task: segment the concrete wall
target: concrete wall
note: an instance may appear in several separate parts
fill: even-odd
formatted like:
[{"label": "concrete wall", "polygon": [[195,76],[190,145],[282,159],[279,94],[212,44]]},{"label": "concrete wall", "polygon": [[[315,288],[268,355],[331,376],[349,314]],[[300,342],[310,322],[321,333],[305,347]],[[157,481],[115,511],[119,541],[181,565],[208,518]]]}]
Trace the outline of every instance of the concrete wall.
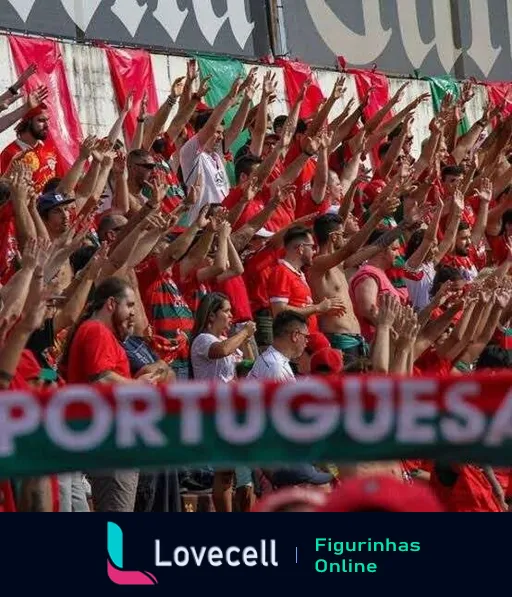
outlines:
[{"label": "concrete wall", "polygon": [[[75,100],[84,135],[90,134],[105,135],[117,117],[117,108],[106,57],[100,48],[76,45],[71,43],[61,43],[70,89]],[[186,74],[186,58],[177,56],[152,55],[153,66],[158,96],[161,102],[168,96],[173,80]],[[6,36],[0,36],[0,87],[5,89],[15,80],[16,76]],[[433,115],[433,108],[431,102],[426,102],[417,111],[415,126],[418,133],[415,139],[415,148],[416,154],[420,149],[421,143],[428,134],[428,125]],[[277,72],[278,84],[278,100],[269,108],[273,117],[289,112],[285,96],[284,79],[280,68],[270,67]],[[481,117],[483,108],[487,100],[485,88],[479,86],[476,96],[468,107],[468,116],[471,123]],[[413,80],[407,89],[403,102],[405,104],[422,93],[429,93],[429,84],[424,81]],[[325,95],[329,95],[339,73],[319,70],[317,74],[320,85]],[[348,77],[348,92],[342,101],[338,102],[332,113],[333,118],[340,114],[346,102],[352,97],[357,97],[356,87],[352,77]],[[0,147],[3,147],[16,137],[12,129],[0,134]],[[390,85],[392,94],[404,81],[398,78],[391,80]],[[261,79],[268,67],[259,67],[258,75]],[[246,65],[248,71],[251,65]]]}]

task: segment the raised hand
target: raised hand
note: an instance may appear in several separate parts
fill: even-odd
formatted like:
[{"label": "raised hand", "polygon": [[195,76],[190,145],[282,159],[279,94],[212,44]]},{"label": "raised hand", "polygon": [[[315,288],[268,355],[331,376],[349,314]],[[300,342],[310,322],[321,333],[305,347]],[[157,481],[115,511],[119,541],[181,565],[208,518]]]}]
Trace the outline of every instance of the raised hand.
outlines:
[{"label": "raised hand", "polygon": [[47,98],[49,94],[48,88],[43,85],[39,86],[39,87],[29,94],[27,101],[28,110],[32,110],[37,108],[43,104]]},{"label": "raised hand", "polygon": [[475,189],[475,193],[480,199],[486,203],[490,202],[493,196],[493,185],[490,179],[484,178],[480,181],[479,188]]},{"label": "raised hand", "polygon": [[185,202],[187,206],[191,206],[196,204],[199,200],[202,195],[204,187],[204,181],[202,172],[199,172],[195,183],[189,187],[187,198]]},{"label": "raised hand", "polygon": [[209,83],[212,77],[208,76],[201,80],[200,85],[196,93],[196,96],[201,99],[202,98],[206,96],[210,90],[210,86]]},{"label": "raised hand", "polygon": [[124,114],[128,114],[133,109],[134,99],[135,90],[133,89],[131,90],[130,90],[126,98],[124,106],[122,111]]},{"label": "raised hand", "polygon": [[386,293],[381,293],[378,297],[378,308],[374,309],[379,312],[376,314],[377,318],[377,322],[379,326],[391,328],[394,324],[400,310],[400,302],[393,296]]}]

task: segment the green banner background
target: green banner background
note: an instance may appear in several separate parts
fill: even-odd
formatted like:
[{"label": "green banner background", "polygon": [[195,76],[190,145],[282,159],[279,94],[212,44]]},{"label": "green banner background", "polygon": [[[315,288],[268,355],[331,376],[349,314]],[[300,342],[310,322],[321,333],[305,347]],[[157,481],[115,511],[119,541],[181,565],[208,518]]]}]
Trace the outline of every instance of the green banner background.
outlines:
[{"label": "green banner background", "polygon": [[[434,110],[436,114],[439,112],[442,102],[446,94],[450,93],[454,98],[459,99],[461,90],[458,81],[448,76],[444,77],[425,77],[425,80],[429,81],[433,100]],[[470,129],[468,118],[466,116],[459,126],[459,136],[465,135]]]},{"label": "green banner background", "polygon": [[[243,64],[237,60],[218,57],[197,55],[196,57],[200,71],[201,77],[211,76],[210,90],[205,99],[207,104],[211,107],[215,107],[228,93],[237,77],[244,79],[247,75]],[[233,145],[230,150],[234,156],[240,148],[247,142],[249,135],[247,131],[244,131]],[[225,119],[226,129],[230,125],[239,108],[239,103],[232,108],[227,113]],[[226,168],[231,184],[235,186],[234,163],[227,163]]]}]

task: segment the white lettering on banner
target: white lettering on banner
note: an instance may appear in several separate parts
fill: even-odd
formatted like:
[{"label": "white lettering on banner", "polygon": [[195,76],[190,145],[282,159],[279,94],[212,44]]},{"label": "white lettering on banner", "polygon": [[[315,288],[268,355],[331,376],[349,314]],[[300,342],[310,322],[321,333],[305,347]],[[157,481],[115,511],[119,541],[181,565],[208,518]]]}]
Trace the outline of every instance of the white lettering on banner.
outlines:
[{"label": "white lettering on banner", "polygon": [[355,377],[354,379],[347,379],[344,385],[345,391],[345,414],[344,421],[347,435],[364,443],[371,443],[384,440],[392,432],[394,421],[393,395],[395,386],[392,380],[388,379],[371,380],[366,385],[368,390],[375,398],[376,402],[375,409],[371,414],[372,422],[366,422],[364,404],[362,400],[363,383]]},{"label": "white lettering on banner", "polygon": [[127,29],[132,37],[136,36],[137,31],[148,8],[146,4],[141,6],[136,0],[116,0],[114,4],[111,8],[111,10],[119,19]]},{"label": "white lettering on banner", "polygon": [[177,38],[186,19],[189,13],[189,8],[180,9],[177,3],[177,0],[159,0],[157,8],[153,14],[154,18],[161,24],[174,42],[176,42]]},{"label": "white lettering on banner", "polygon": [[71,19],[79,26],[82,31],[86,31],[93,17],[102,1],[103,0],[87,0],[87,2],[78,2],[75,0],[61,0],[61,2]]},{"label": "white lettering on banner", "polygon": [[440,424],[441,434],[451,438],[452,443],[462,444],[476,440],[481,437],[485,429],[486,422],[484,414],[464,399],[471,397],[478,397],[481,389],[478,383],[464,382],[451,387],[446,393],[445,402],[447,412],[455,416],[450,419],[443,419]]},{"label": "white lettering on banner", "polygon": [[472,44],[467,54],[477,63],[484,74],[487,77],[492,70],[502,50],[501,46],[498,48],[494,48],[491,37],[491,26],[489,0],[469,0],[470,4],[472,25],[472,31],[477,33],[472,35]]},{"label": "white lettering on banner", "polygon": [[[1,396],[0,403],[0,455],[5,457],[10,456],[15,453],[15,438],[27,435],[37,430],[42,417],[41,408],[32,395],[24,392],[10,392]],[[15,417],[13,413],[14,409],[20,410],[20,416]]]},{"label": "white lettering on banner", "polygon": [[199,403],[202,398],[207,398],[210,394],[210,385],[206,382],[201,382],[192,384],[176,384],[168,386],[168,395],[173,398],[181,400],[181,407],[180,434],[181,442],[186,445],[200,445],[203,435],[202,414]]},{"label": "white lettering on banner", "polygon": [[[425,400],[420,400],[421,396],[430,396],[435,395],[437,387],[436,381],[430,380],[419,380],[408,380],[402,381],[399,385],[400,398],[401,406],[397,414],[397,440],[402,443],[434,443],[436,440],[436,432],[432,419],[436,416],[438,409],[437,405],[433,402],[429,402]],[[430,419],[427,423],[424,419]]]},{"label": "white lettering on banner", "polygon": [[[246,410],[239,414],[233,406],[233,385],[227,384],[220,384],[216,389],[217,406],[216,413],[217,430],[220,437],[235,445],[243,445],[252,443],[264,434],[265,426],[265,413],[263,401],[263,387],[255,381],[244,386],[244,398],[246,398]],[[240,423],[236,420],[242,416],[246,423]]]},{"label": "white lettering on banner", "polygon": [[[110,405],[100,393],[89,387],[83,386],[65,388],[57,393],[52,398],[44,413],[47,431],[48,435],[58,447],[73,452],[79,452],[86,451],[102,444],[107,438],[111,432],[114,414]],[[83,430],[75,430],[69,427],[69,423],[66,419],[66,410],[69,406],[78,404],[87,405],[91,410],[90,424]]]},{"label": "white lettering on banner", "polygon": [[350,64],[365,64],[374,62],[386,48],[392,36],[392,30],[386,31],[382,25],[380,15],[379,3],[374,0],[361,0],[365,29],[365,34],[358,34],[345,25],[328,5],[326,0],[305,0],[305,2],[316,28],[326,44],[336,56],[344,56]]},{"label": "white lettering on banner", "polygon": [[397,0],[399,24],[405,50],[411,62],[415,68],[420,68],[431,49],[437,45],[438,55],[441,63],[446,72],[450,72],[462,52],[455,47],[453,36],[453,28],[450,4],[447,0],[433,2],[432,6],[434,18],[435,37],[430,43],[426,44],[422,41],[419,26],[419,17],[417,11],[417,4],[408,0]]},{"label": "white lettering on banner", "polygon": [[237,42],[243,50],[255,26],[254,22],[248,21],[245,9],[245,2],[242,0],[227,0],[227,9],[225,15],[218,17],[213,8],[211,1],[205,2],[205,0],[192,0],[196,15],[199,27],[206,40],[213,46],[220,30],[228,19],[231,23],[232,31]]},{"label": "white lettering on banner", "polygon": [[[158,423],[164,418],[164,406],[160,397],[160,392],[155,388],[144,388],[144,395],[141,394],[140,387],[132,385],[116,387],[116,395],[119,405],[119,411],[117,416],[116,439],[118,447],[130,447],[137,444],[138,437],[145,446],[160,447],[164,446],[168,443],[165,436],[158,428]],[[136,411],[135,407],[136,402],[143,402],[145,409]]]},{"label": "white lettering on banner", "polygon": [[[332,388],[313,379],[302,381],[298,387],[294,384],[285,384],[276,389],[271,411],[272,421],[275,428],[285,438],[298,443],[307,443],[317,441],[328,436],[338,427],[340,414],[340,406],[333,402],[335,396]],[[296,416],[300,416],[305,422],[298,422],[292,415],[292,403],[299,395],[309,395],[331,402],[326,404],[305,404],[296,410]]]},{"label": "white lettering on banner", "polygon": [[[117,408],[96,388],[88,386],[70,386],[59,389],[43,403],[26,392],[4,392],[0,401],[0,459],[15,456],[18,441],[34,433],[46,433],[49,442],[59,449],[73,453],[84,453],[100,448],[109,440],[120,450],[148,447],[159,450],[167,446],[200,447],[205,441],[236,446],[255,446],[270,429],[286,443],[301,445],[324,441],[337,437],[342,445],[345,440],[368,445],[389,442],[403,444],[432,446],[439,442],[463,445],[478,443],[488,447],[499,447],[512,438],[512,389],[495,409],[487,414],[481,407],[482,384],[469,379],[442,384],[436,379],[343,379],[336,385],[320,379],[304,378],[295,382],[270,388],[255,381],[241,381],[235,385],[212,384],[208,382],[176,383],[163,388],[118,386],[111,391]],[[167,437],[162,430],[163,420],[175,417],[176,437]],[[77,407],[83,409],[83,416],[85,425],[75,425]],[[240,413],[235,397],[246,403]],[[206,398],[208,402],[208,411],[202,404]],[[70,416],[69,407],[74,407],[75,413]],[[167,405],[174,407],[169,413]]]},{"label": "white lettering on banner", "polygon": [[37,0],[8,0],[9,2],[16,11],[22,20],[26,22],[34,5]]},{"label": "white lettering on banner", "polygon": [[488,446],[499,446],[503,441],[512,438],[512,391],[507,394],[507,395],[504,401],[500,406],[499,410],[493,418],[486,438],[483,443]]},{"label": "white lettering on banner", "polygon": [[[349,64],[362,65],[374,63],[386,49],[393,35],[400,33],[405,52],[414,68],[419,69],[430,52],[436,47],[440,62],[447,73],[451,71],[463,51],[454,45],[453,22],[450,0],[431,0],[434,28],[434,36],[426,43],[422,38],[420,27],[421,18],[418,14],[418,2],[411,0],[396,0],[398,27],[391,25],[388,30],[384,29],[380,10],[380,3],[375,0],[360,0],[363,14],[364,34],[356,33],[340,19],[328,4],[327,0],[304,0],[313,22],[324,42],[336,56],[343,55]],[[495,48],[492,43],[491,30],[491,12],[492,6],[488,0],[469,0],[472,38],[471,46],[467,51],[467,55],[472,58],[486,77],[490,74],[502,51],[502,47]],[[512,1],[507,0],[509,32],[512,32]],[[512,53],[512,35],[510,35],[511,49]]]}]

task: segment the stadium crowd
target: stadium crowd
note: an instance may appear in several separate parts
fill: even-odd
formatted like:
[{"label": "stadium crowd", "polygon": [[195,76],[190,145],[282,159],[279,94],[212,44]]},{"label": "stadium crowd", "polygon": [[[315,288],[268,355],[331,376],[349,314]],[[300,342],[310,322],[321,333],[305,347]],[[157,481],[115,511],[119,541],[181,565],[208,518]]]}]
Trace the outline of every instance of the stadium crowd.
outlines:
[{"label": "stadium crowd", "polygon": [[[270,70],[263,79],[260,102],[254,105],[258,85],[255,69],[233,85],[228,95],[213,109],[203,103],[211,81],[200,78],[195,61],[190,60],[186,77],[176,80],[169,95],[156,114],[148,114],[143,100],[130,148],[122,141],[123,122],[134,107],[131,94],[107,138],[87,137],[71,169],[65,172],[48,137],[47,88],[23,96],[22,89],[35,70],[33,66],[0,97],[0,130],[15,126],[16,138],[0,155],[0,384],[3,391],[77,384],[160,384],[186,379],[215,379],[226,384],[243,377],[291,382],[304,375],[467,375],[477,370],[502,370],[510,367],[512,300],[512,119],[489,107],[465,135],[459,135],[459,124],[474,93],[473,83],[464,84],[460,100],[447,95],[417,158],[412,156],[415,110],[430,97],[422,95],[398,112],[406,83],[371,120],[362,115],[367,101],[348,100],[340,117],[330,118],[331,110],[346,94],[343,75],[309,121],[298,118],[307,85],[289,114],[270,120],[269,107],[276,99],[276,82]],[[0,481],[0,511],[186,511],[184,496],[210,496],[214,511],[313,511],[393,510],[508,511],[510,471],[475,465],[408,461],[345,464],[317,463],[267,470],[234,469],[88,471]],[[232,156],[232,147],[243,131],[249,131],[249,141]],[[226,113],[235,106],[238,111],[228,128],[223,125]],[[234,165],[235,184],[230,184],[226,163]],[[20,99],[24,105],[8,111]]]}]

